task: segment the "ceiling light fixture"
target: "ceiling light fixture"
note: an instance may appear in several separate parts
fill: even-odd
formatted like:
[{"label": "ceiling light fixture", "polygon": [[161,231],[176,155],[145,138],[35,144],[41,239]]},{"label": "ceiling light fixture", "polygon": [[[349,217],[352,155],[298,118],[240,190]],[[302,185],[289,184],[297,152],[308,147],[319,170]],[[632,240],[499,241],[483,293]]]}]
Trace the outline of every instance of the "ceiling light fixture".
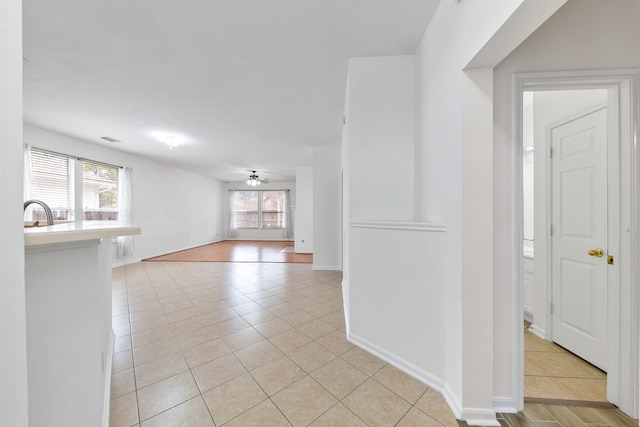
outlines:
[{"label": "ceiling light fixture", "polygon": [[249,178],[246,182],[248,185],[253,187],[258,186],[262,183],[261,182],[258,176],[257,174],[256,176],[256,171],[252,171],[252,173]]},{"label": "ceiling light fixture", "polygon": [[167,134],[156,134],[155,137],[159,142],[162,142],[169,146],[170,150],[171,149],[180,145],[184,143],[184,141],[180,138],[176,136]]}]

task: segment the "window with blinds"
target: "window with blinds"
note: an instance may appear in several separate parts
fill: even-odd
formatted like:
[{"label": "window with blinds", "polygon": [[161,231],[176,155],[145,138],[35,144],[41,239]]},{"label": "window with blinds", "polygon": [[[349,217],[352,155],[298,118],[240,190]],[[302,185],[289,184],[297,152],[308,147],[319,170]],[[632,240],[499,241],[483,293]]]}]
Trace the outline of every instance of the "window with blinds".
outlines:
[{"label": "window with blinds", "polygon": [[83,210],[84,220],[118,220],[118,205],[117,201],[118,193],[118,179],[119,167],[108,165],[97,162],[83,160],[82,165],[83,187]]},{"label": "window with blinds", "polygon": [[[74,220],[74,213],[73,206],[76,206],[75,215],[77,219],[90,220],[118,220],[118,181],[119,167],[88,160],[76,160],[65,155],[46,151],[31,147],[31,198],[45,202],[51,209],[55,220]],[[43,209],[39,205],[31,204],[24,218],[31,220],[47,220]],[[82,174],[81,187],[82,200],[75,200],[75,195],[80,193],[79,189],[80,182],[73,177]]]},{"label": "window with blinds", "polygon": [[[40,200],[46,203],[51,209],[55,220],[70,220],[70,196],[71,186],[70,159],[66,156],[42,151],[35,149],[31,149],[32,176],[32,184],[31,193],[33,199]],[[46,216],[43,209],[38,205],[32,204],[28,213],[30,219],[35,220],[46,220]]]}]

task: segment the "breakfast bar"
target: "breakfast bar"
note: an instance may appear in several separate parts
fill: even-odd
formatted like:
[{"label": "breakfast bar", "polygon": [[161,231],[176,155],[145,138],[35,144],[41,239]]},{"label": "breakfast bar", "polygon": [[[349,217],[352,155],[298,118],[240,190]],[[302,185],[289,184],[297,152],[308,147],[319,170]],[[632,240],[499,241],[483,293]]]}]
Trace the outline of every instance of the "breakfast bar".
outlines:
[{"label": "breakfast bar", "polygon": [[114,337],[111,321],[111,255],[112,237],[141,234],[139,227],[121,225],[113,222],[71,222],[42,227],[24,228],[25,257],[28,396],[29,397],[29,426],[108,426],[108,419],[111,365]]}]

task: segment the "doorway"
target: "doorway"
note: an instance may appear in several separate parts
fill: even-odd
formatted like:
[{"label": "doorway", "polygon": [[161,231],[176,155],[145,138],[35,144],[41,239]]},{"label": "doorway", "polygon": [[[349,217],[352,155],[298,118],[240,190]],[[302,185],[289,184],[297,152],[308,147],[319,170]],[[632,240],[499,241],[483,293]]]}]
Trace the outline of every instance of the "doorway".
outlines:
[{"label": "doorway", "polygon": [[[638,189],[633,179],[638,162],[633,140],[635,121],[632,108],[636,75],[612,72],[597,76],[586,73],[537,73],[517,75],[515,97],[517,154],[515,168],[522,179],[516,212],[523,222],[515,244],[522,248],[517,275],[516,307],[520,310],[516,357],[521,370],[516,378],[516,390],[520,390],[519,400],[531,395],[524,386],[540,366],[525,363],[532,345],[559,353],[569,349],[592,364],[581,365],[591,372],[564,380],[578,385],[606,378],[606,400],[620,407],[623,412],[638,417],[638,329],[638,286],[631,256],[637,248],[635,205]],[[560,158],[583,158],[591,148],[599,148],[600,152],[592,153],[592,161],[605,160],[604,179],[589,165],[553,164],[550,142],[555,131],[567,144],[560,143]],[[591,133],[576,129],[596,116],[606,119],[605,146],[592,144]],[[558,245],[551,235],[576,238],[586,248],[580,248],[573,258],[561,252],[575,243],[568,240]],[[594,190],[595,183],[604,189],[604,199],[597,203],[584,193],[584,189]],[[604,218],[604,232],[587,238],[592,233],[596,215]],[[594,358],[589,348],[596,334],[600,342],[600,355]],[[579,400],[595,400],[599,393],[583,393]],[[559,364],[547,364],[545,372],[558,368]],[[614,265],[607,264],[607,255],[614,255]],[[533,118],[536,101],[540,102],[535,122]],[[566,103],[574,107],[558,112]],[[541,120],[544,115],[551,116],[555,110],[557,116]],[[568,342],[562,334],[570,331]],[[531,323],[523,329],[525,319]]]},{"label": "doorway", "polygon": [[[608,225],[607,168],[607,107],[608,91],[603,89],[527,92],[523,93],[523,231],[525,319],[529,323],[525,329],[524,352],[525,379],[524,384],[525,397],[577,400],[606,401],[607,330],[607,263],[598,256],[588,256],[588,250],[595,245],[606,246]],[[546,258],[549,274],[535,274],[536,255]],[[542,235],[549,228],[549,240]]]}]

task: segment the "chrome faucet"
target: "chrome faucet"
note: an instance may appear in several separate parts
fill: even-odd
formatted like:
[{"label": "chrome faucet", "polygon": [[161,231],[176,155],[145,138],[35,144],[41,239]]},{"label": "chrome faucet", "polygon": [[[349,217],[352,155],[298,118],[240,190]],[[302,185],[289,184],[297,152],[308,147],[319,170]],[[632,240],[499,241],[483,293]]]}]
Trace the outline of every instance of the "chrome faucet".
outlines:
[{"label": "chrome faucet", "polygon": [[41,206],[44,210],[46,215],[47,221],[47,225],[54,225],[54,221],[52,212],[48,205],[45,203],[39,200],[32,199],[25,202],[24,203],[23,213],[27,208],[30,204],[37,204]]}]

